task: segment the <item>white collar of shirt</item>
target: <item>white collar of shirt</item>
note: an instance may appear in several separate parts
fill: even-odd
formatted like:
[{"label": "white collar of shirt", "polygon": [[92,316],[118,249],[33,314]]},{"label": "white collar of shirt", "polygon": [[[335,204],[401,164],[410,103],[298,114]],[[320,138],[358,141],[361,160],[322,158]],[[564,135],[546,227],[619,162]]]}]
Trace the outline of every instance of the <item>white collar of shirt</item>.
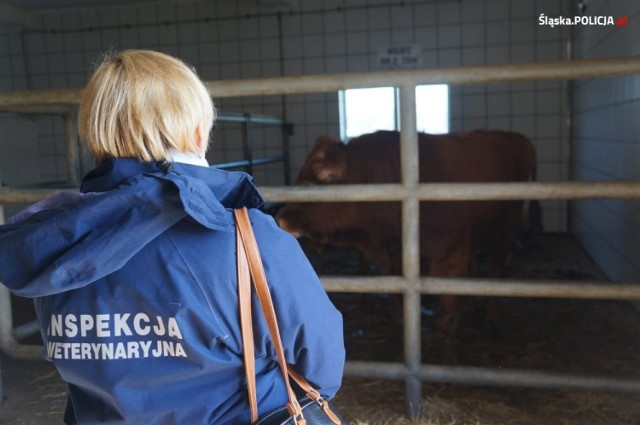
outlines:
[{"label": "white collar of shirt", "polygon": [[182,163],[206,167],[209,167],[207,160],[203,157],[198,156],[195,154],[183,152],[172,149],[168,151],[169,158],[174,162]]}]

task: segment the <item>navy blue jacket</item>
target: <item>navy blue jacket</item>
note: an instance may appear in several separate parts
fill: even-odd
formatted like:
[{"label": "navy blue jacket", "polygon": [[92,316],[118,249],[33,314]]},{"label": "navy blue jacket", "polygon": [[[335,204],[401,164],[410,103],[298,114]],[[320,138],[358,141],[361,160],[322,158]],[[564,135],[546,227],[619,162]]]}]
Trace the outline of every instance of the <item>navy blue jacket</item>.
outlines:
[{"label": "navy blue jacket", "polygon": [[[33,297],[47,355],[68,385],[69,397],[65,419],[66,424],[249,424],[249,415],[242,358],[237,299],[235,227],[232,209],[244,206],[255,207],[263,201],[247,174],[176,163],[168,170],[155,164],[126,159],[106,161],[86,176],[80,192],[64,192],[41,202],[14,216],[6,225],[0,227],[0,280],[18,296]],[[274,299],[287,360],[328,398],[334,396],[341,383],[344,357],[341,316],[331,303],[295,239],[279,229],[271,217],[251,208],[250,215]],[[254,315],[257,388],[260,413],[282,406],[287,398],[263,317]],[[259,309],[254,295],[254,309]]]}]

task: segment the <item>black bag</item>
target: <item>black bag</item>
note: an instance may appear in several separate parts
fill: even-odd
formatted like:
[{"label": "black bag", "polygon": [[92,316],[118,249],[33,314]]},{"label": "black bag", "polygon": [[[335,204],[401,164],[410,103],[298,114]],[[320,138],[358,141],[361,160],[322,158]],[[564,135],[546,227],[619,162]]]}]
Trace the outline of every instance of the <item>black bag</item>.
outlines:
[{"label": "black bag", "polygon": [[[240,316],[242,333],[244,361],[252,424],[257,425],[346,425],[346,423],[330,404],[328,400],[324,399],[305,379],[286,364],[275,313],[260,256],[246,208],[235,209],[237,243],[238,285]],[[275,349],[289,398],[286,405],[257,418],[257,402],[255,384],[255,367],[251,304],[251,280],[253,282]],[[291,387],[290,380],[294,381],[306,394],[306,396],[298,401]]]}]

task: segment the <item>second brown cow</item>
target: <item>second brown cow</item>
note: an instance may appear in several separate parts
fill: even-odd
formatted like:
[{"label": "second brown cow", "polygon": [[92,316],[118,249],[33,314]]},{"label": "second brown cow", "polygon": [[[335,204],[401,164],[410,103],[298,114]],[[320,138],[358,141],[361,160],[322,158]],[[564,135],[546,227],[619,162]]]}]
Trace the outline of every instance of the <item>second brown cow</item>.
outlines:
[{"label": "second brown cow", "polygon": [[[473,276],[477,251],[489,252],[489,276],[498,277],[504,268],[514,236],[523,214],[523,201],[433,201],[420,204],[420,260],[421,275],[452,277]],[[306,236],[321,244],[352,247],[360,250],[366,260],[376,265],[381,274],[401,274],[401,208],[398,202],[334,202],[330,203],[289,203],[281,209],[277,216],[278,223],[285,230],[297,236]],[[530,141],[520,134],[502,131],[475,131],[465,134],[433,135],[419,134],[419,164],[420,182],[521,182],[529,180],[535,174],[535,151]],[[381,131],[358,137],[345,144],[327,136],[319,137],[297,176],[296,185],[400,183],[400,163],[399,132]],[[438,316],[441,330],[455,333],[459,318],[456,296],[442,296],[439,301]]]}]

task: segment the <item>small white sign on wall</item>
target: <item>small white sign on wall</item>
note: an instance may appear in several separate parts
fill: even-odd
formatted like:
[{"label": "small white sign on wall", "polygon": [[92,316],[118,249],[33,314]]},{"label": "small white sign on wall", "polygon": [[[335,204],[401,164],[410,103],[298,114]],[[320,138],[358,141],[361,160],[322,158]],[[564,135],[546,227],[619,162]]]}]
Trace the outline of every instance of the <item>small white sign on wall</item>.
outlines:
[{"label": "small white sign on wall", "polygon": [[378,68],[383,69],[406,68],[414,68],[422,65],[422,46],[419,44],[404,44],[406,45],[383,46],[378,49]]}]

